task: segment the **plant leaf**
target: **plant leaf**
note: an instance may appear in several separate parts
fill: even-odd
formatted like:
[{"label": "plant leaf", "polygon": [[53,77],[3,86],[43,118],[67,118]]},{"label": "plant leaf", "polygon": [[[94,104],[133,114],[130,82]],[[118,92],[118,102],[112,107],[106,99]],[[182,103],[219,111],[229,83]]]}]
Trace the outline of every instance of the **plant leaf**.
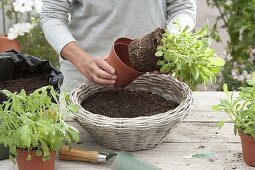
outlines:
[{"label": "plant leaf", "polygon": [[217,125],[220,130],[224,124],[223,120],[222,122],[221,120],[220,123],[219,121]]},{"label": "plant leaf", "polygon": [[155,54],[155,56],[159,57],[163,56],[164,53],[161,51],[157,51]]},{"label": "plant leaf", "polygon": [[223,89],[227,97],[228,96],[229,97],[228,87],[226,83],[223,85]]}]

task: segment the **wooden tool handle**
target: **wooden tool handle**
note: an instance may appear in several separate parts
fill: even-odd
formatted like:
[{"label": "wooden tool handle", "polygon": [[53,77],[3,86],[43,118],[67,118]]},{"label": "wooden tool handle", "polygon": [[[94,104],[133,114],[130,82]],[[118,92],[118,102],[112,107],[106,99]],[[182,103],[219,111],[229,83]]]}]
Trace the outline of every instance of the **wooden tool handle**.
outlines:
[{"label": "wooden tool handle", "polygon": [[82,149],[76,148],[72,148],[74,147],[68,148],[70,147],[65,145],[63,146],[62,146],[59,152],[59,156],[60,160],[64,160],[81,161],[85,161],[94,163],[98,163],[98,158],[99,152],[97,151],[87,151]]}]

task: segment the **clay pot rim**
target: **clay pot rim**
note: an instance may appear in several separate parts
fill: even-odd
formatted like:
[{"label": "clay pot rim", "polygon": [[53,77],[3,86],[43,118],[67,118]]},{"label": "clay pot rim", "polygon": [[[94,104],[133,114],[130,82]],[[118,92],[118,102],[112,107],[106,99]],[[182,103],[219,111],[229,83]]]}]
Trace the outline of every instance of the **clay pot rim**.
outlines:
[{"label": "clay pot rim", "polygon": [[[16,157],[27,157],[25,156],[30,155],[33,157],[31,158],[41,159],[44,157],[42,156],[38,156],[36,155],[36,151],[35,149],[27,151],[29,150],[25,149],[22,149],[18,148],[16,149],[17,151]],[[51,156],[49,161],[53,159],[56,159],[52,157],[55,157],[56,153],[57,152],[52,149],[50,149],[49,152],[50,156]]]},{"label": "clay pot rim", "polygon": [[134,40],[126,37],[121,37],[119,38],[114,41],[114,45],[119,44],[124,44],[128,45]]},{"label": "clay pot rim", "polygon": [[239,136],[244,140],[248,142],[255,143],[255,137],[252,136],[243,132],[243,130],[238,129]]},{"label": "clay pot rim", "polygon": [[[24,154],[25,153],[31,153],[36,151],[36,149],[28,150],[26,149],[16,148],[17,152]],[[52,149],[50,149],[49,152],[51,153],[52,152],[56,153],[57,152]],[[42,150],[41,149],[41,151],[42,151]]]}]

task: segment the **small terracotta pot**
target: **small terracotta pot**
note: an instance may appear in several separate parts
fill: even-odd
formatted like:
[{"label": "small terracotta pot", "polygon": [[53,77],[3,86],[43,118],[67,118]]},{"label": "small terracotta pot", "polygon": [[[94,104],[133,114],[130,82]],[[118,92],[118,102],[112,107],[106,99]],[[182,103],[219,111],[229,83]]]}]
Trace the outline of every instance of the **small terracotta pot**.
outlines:
[{"label": "small terracotta pot", "polygon": [[42,157],[40,157],[36,156],[35,151],[30,151],[30,154],[32,159],[29,161],[26,159],[28,155],[28,154],[27,150],[21,150],[17,149],[16,161],[17,161],[18,166],[19,170],[54,170],[55,162],[55,152],[53,151],[50,152],[50,157],[51,159],[43,162]]},{"label": "small terracotta pot", "polygon": [[129,57],[129,52],[128,47],[132,40],[127,38],[120,38],[115,41],[113,46],[111,52],[106,60],[115,70],[116,72],[117,78],[116,82],[115,87],[119,88],[123,88],[125,87],[138,77],[143,74],[144,74],[144,72],[140,72],[133,69],[132,63]]},{"label": "small terracotta pot", "polygon": [[252,136],[245,134],[241,131],[239,129],[239,133],[242,145],[242,148],[244,160],[247,165],[255,167],[255,138],[252,137]]},{"label": "small terracotta pot", "polygon": [[1,34],[0,37],[0,52],[2,52],[14,49],[15,50],[19,52],[21,51],[21,48],[17,40],[9,40],[6,35]]}]

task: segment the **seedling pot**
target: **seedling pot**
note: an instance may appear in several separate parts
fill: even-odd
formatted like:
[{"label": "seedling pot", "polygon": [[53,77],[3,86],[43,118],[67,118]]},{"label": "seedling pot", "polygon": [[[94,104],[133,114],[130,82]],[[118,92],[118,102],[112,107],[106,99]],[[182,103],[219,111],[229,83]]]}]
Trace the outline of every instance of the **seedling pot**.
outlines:
[{"label": "seedling pot", "polygon": [[14,50],[19,51],[21,51],[21,48],[17,40],[9,40],[6,35],[1,34],[0,37],[0,52],[2,52],[14,49]]},{"label": "seedling pot", "polygon": [[43,162],[42,157],[36,156],[35,151],[30,151],[29,154],[30,154],[32,159],[29,162],[27,159],[28,154],[27,150],[23,150],[17,149],[16,161],[17,161],[18,166],[19,170],[54,170],[55,160],[55,152],[53,151],[50,152],[50,160],[44,161]]},{"label": "seedling pot", "polygon": [[138,77],[143,74],[144,74],[144,72],[140,72],[133,69],[132,63],[129,57],[129,53],[128,48],[132,40],[127,38],[118,38],[114,43],[110,53],[107,59],[105,60],[115,69],[117,77],[115,87],[122,88],[126,87],[129,84]]},{"label": "seedling pot", "polygon": [[239,131],[239,133],[242,145],[243,156],[244,160],[247,165],[255,167],[255,138],[252,137],[252,136],[242,133],[244,132]]}]

